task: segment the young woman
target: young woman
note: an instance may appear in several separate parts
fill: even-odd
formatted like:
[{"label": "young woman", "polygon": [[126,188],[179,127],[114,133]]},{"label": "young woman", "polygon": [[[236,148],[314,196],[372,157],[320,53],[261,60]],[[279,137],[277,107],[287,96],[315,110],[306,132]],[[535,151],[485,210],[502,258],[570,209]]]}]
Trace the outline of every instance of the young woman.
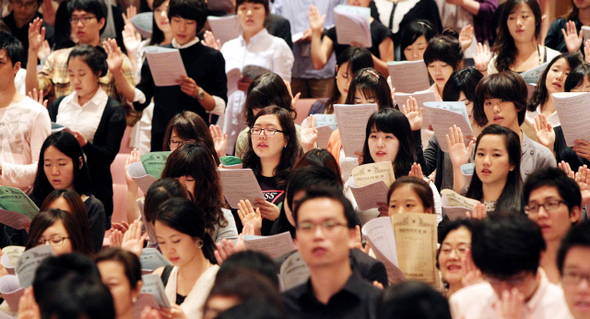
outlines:
[{"label": "young woman", "polygon": [[552,59],[547,67],[539,79],[534,92],[527,109],[526,119],[532,124],[536,116],[543,113],[547,118],[547,120],[553,127],[561,125],[552,99],[551,94],[559,92],[564,92],[564,87],[566,79],[572,70],[582,63],[578,55],[570,53],[563,53]]},{"label": "young woman", "polygon": [[313,104],[310,109],[308,115],[317,114],[334,114],[334,104],[344,104],[347,100],[349,85],[357,71],[364,68],[370,68],[374,67],[374,63],[371,57],[371,52],[364,48],[354,47],[350,47],[345,50],[337,57],[336,64],[336,73],[331,98],[320,99]]},{"label": "young woman", "polygon": [[102,247],[106,225],[105,210],[102,202],[93,195],[91,189],[92,185],[89,172],[89,168],[86,163],[84,153],[74,135],[62,130],[51,135],[46,139],[41,148],[37,172],[33,190],[30,197],[40,208],[42,203],[60,201],[70,202],[70,209],[59,208],[73,213],[72,201],[68,199],[72,195],[64,190],[72,191],[83,203],[85,218],[89,226],[92,237],[92,246],[95,252],[99,251]]},{"label": "young woman", "polygon": [[[590,26],[590,6],[588,2],[584,1],[577,1],[571,0],[571,9],[567,16],[559,18],[552,22],[545,38],[545,46],[561,52],[574,52],[580,50],[582,45],[583,37],[578,36],[582,26]],[[568,40],[563,36],[565,31]]]},{"label": "young woman", "polygon": [[574,68],[573,67],[565,81],[564,88],[564,92],[590,92],[590,64],[586,63],[583,63]]},{"label": "young woman", "polygon": [[[520,173],[521,155],[520,140],[517,134],[505,127],[496,124],[492,124],[484,129],[478,137],[475,146],[475,170],[466,193],[467,197],[475,199],[484,203],[488,212],[496,211],[501,212],[507,212],[520,209],[521,179]],[[457,166],[453,154],[451,154],[454,170],[454,181],[464,181],[460,169],[455,169]],[[452,145],[450,151],[454,150]],[[457,182],[454,187],[457,189]]]},{"label": "young woman", "polygon": [[455,221],[449,222],[443,228],[439,236],[441,240],[441,245],[437,253],[437,267],[440,271],[442,279],[446,289],[445,294],[449,299],[455,292],[464,287],[462,281],[469,271],[466,266],[465,258],[467,258],[471,248],[471,239],[472,231],[474,227],[473,222],[469,219],[460,219]]},{"label": "young woman", "polygon": [[[255,78],[249,86],[243,112],[243,116],[248,126],[239,133],[235,147],[235,156],[242,159],[248,142],[248,132],[253,123],[254,116],[262,109],[268,106],[274,105],[285,109],[290,112],[293,119],[298,115],[293,104],[293,99],[289,90],[283,79],[277,73],[265,73]],[[297,135],[303,149],[308,150],[312,148],[315,141],[310,141],[306,136],[302,136],[303,129],[300,125],[295,124]]]},{"label": "young woman", "polygon": [[426,49],[430,40],[436,35],[431,23],[427,20],[415,20],[406,25],[402,31],[401,36],[400,50],[401,54],[401,60],[414,61],[423,60],[424,52]]},{"label": "young woman", "polygon": [[[353,79],[350,84],[349,89],[350,94],[348,94],[345,104],[359,104],[376,103],[380,109],[393,108],[394,104],[390,88],[385,77],[375,69],[371,68],[365,68],[356,72]],[[339,130],[335,130],[330,137],[327,149],[342,166],[340,159],[344,160],[345,157],[342,148],[342,143]],[[356,154],[347,154],[349,158]]]},{"label": "young woman", "polygon": [[390,187],[387,197],[387,204],[388,208],[387,215],[390,216],[401,213],[424,213],[433,214],[435,210],[435,201],[432,188],[424,180],[411,176],[405,176],[396,180]]},{"label": "young woman", "polygon": [[491,74],[507,70],[511,70],[520,73],[527,71],[551,60],[560,53],[537,42],[540,33],[542,20],[541,11],[537,0],[508,0],[505,4],[500,16],[499,31],[498,36],[494,44],[494,50],[495,54],[489,62],[487,69],[478,69],[483,73]]},{"label": "young woman", "polygon": [[[80,145],[86,156],[92,182],[91,191],[104,205],[106,216],[106,229],[110,228],[110,221],[113,210],[113,184],[110,167],[118,152],[126,125],[125,111],[117,101],[109,97],[100,86],[99,78],[107,72],[106,56],[103,50],[89,45],[81,45],[75,47],[70,53],[67,65],[67,72],[74,90],[72,94],[56,99],[48,109],[51,120],[69,128]],[[76,156],[75,163],[80,162]]]},{"label": "young woman", "polygon": [[201,318],[204,303],[214,282],[216,274],[219,268],[216,264],[214,253],[215,244],[206,230],[206,225],[203,219],[205,212],[191,201],[184,198],[172,198],[161,204],[155,223],[155,230],[159,247],[163,254],[173,265],[156,269],[154,273],[160,275],[164,284],[166,296],[172,305],[171,318]]},{"label": "young woman", "polygon": [[29,237],[25,249],[29,249],[41,245],[50,244],[57,255],[60,255],[75,252],[87,255],[93,254],[89,233],[84,233],[84,228],[73,214],[59,209],[49,209],[44,211],[40,211],[32,220],[29,232]]},{"label": "young woman", "polygon": [[99,270],[103,282],[109,289],[113,297],[116,315],[116,319],[129,319],[136,318],[139,314],[133,312],[133,306],[141,292],[141,288],[143,284],[141,276],[141,265],[137,256],[131,252],[118,248],[107,248],[99,253],[95,258],[95,262]]},{"label": "young woman", "polygon": [[201,142],[208,147],[211,152],[217,155],[216,164],[219,165],[220,163],[218,159],[220,157],[225,156],[225,149],[218,148],[217,142],[213,139],[210,128],[208,128],[204,120],[196,113],[189,111],[185,111],[174,116],[166,128],[163,147],[163,150],[168,151],[174,151],[187,142],[197,141]]},{"label": "young woman", "polygon": [[428,90],[434,92],[437,101],[442,101],[442,94],[446,83],[452,74],[463,67],[463,49],[461,48],[461,44],[457,38],[451,35],[447,35],[443,34],[435,37],[430,40],[423,56],[430,76],[434,83]]},{"label": "young woman", "polygon": [[[445,85],[442,96],[444,101],[455,101],[464,102],[468,113],[471,126],[474,132],[474,136],[478,136],[486,123],[477,122],[473,115],[474,105],[476,100],[475,89],[478,83],[484,76],[474,68],[466,68],[453,73]],[[429,175],[436,170],[434,182],[438,190],[447,188],[452,189],[453,185],[453,179],[452,164],[448,153],[443,152],[440,148],[439,142],[435,136],[431,136],[428,145],[424,151],[425,165],[423,168],[425,175]]]},{"label": "young woman", "polygon": [[[339,44],[335,27],[330,28],[324,32],[323,28],[325,17],[321,16],[317,8],[312,5],[308,14],[310,27],[312,32],[311,41],[311,58],[314,69],[319,70],[324,68],[333,52],[338,56],[351,45]],[[376,69],[387,75],[387,61],[394,61],[394,49],[391,31],[377,20],[370,16],[370,28],[372,43],[372,47],[369,48]],[[348,5],[353,6],[368,7],[372,0],[362,0],[360,1],[348,0]]]},{"label": "young woman", "polygon": [[190,193],[194,203],[201,208],[205,215],[202,216],[205,223],[206,229],[215,242],[219,241],[224,238],[227,239],[236,240],[238,235],[234,219],[230,211],[224,208],[224,202],[219,174],[217,170],[217,164],[216,154],[212,154],[209,148],[202,143],[194,142],[190,142],[181,146],[170,155],[167,160],[166,165],[162,173],[162,178],[176,178]]},{"label": "young woman", "polygon": [[[236,11],[240,24],[242,32],[239,38],[227,42],[220,48],[225,60],[226,73],[235,68],[242,70],[247,65],[257,66],[278,74],[286,82],[291,82],[291,71],[294,60],[293,53],[283,39],[270,35],[264,27],[264,22],[270,13],[269,0],[236,0]],[[253,79],[243,74],[239,81],[235,92],[229,92],[228,103],[225,113],[222,127],[224,132],[228,134],[228,143],[227,154],[233,154],[238,135],[248,125],[241,116],[249,85]],[[230,86],[235,84],[230,82]]]},{"label": "young woman", "polygon": [[259,111],[254,119],[254,123],[249,132],[248,146],[243,159],[243,167],[252,169],[266,198],[257,199],[255,205],[259,207],[263,218],[261,230],[262,235],[269,234],[272,223],[279,215],[278,205],[283,202],[286,183],[292,168],[302,153],[298,140],[293,120],[289,112],[283,108],[275,106],[270,106]]}]

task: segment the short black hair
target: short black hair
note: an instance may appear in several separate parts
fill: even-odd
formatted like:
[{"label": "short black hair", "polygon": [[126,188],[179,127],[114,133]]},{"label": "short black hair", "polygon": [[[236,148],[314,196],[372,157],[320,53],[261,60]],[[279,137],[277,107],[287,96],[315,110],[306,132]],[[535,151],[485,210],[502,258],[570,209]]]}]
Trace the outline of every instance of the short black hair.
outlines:
[{"label": "short black hair", "polygon": [[235,253],[227,258],[220,267],[216,277],[216,283],[227,275],[239,270],[245,270],[255,272],[266,278],[279,290],[279,283],[277,273],[278,275],[279,270],[273,260],[266,254],[260,252],[249,250],[248,250]]},{"label": "short black hair", "polygon": [[566,173],[560,169],[555,167],[546,167],[535,170],[527,179],[523,188],[523,198],[522,203],[523,207],[528,205],[530,194],[537,189],[544,186],[554,187],[567,206],[570,212],[575,207],[581,207],[581,203],[582,199],[580,189],[577,183],[573,179],[568,177]]},{"label": "short black hair", "polygon": [[235,12],[237,13],[238,7],[243,4],[246,3],[250,3],[261,4],[264,6],[267,17],[270,13],[269,0],[236,0],[235,8]]},{"label": "short black hair", "polygon": [[436,61],[440,61],[445,63],[452,67],[454,71],[458,70],[464,57],[464,52],[458,39],[450,35],[438,35],[430,40],[427,47],[424,52],[424,63],[427,65]]},{"label": "short black hair", "polygon": [[23,45],[15,36],[10,33],[6,31],[0,31],[0,50],[4,49],[7,55],[10,59],[13,66],[18,62],[22,62],[25,55],[25,51]]},{"label": "short black hair", "polygon": [[499,278],[508,278],[522,272],[537,273],[542,252],[547,248],[541,230],[537,224],[522,214],[515,212],[506,212],[508,213],[490,215],[480,223],[475,226],[472,236],[471,250],[473,261],[483,274]]},{"label": "short black hair", "polygon": [[104,18],[105,22],[103,27],[100,31],[101,34],[106,27],[107,22],[106,20],[108,13],[108,9],[104,1],[100,0],[70,0],[67,5],[69,16],[68,18],[71,18],[71,16],[75,10],[79,10],[84,11],[88,13],[95,14],[97,21],[99,21]]},{"label": "short black hair", "polygon": [[343,208],[343,212],[344,216],[347,221],[347,227],[352,230],[357,224],[357,218],[356,213],[351,203],[344,195],[341,191],[335,189],[329,188],[310,188],[307,192],[305,197],[301,199],[301,200],[293,212],[293,217],[295,221],[296,225],[298,225],[298,215],[300,207],[307,201],[320,198],[324,198],[333,200],[339,202]]},{"label": "short black hair", "polygon": [[387,319],[391,318],[402,319],[418,318],[427,319],[451,319],[450,307],[448,302],[442,294],[429,285],[423,282],[415,280],[411,280],[396,284],[385,290],[377,308],[377,319]]},{"label": "short black hair", "polygon": [[108,71],[107,54],[103,47],[98,46],[96,47],[88,44],[75,46],[70,52],[67,62],[68,64],[72,58],[77,58],[81,60],[86,63],[93,73],[99,77],[106,76]]},{"label": "short black hair", "polygon": [[567,254],[571,248],[576,247],[590,248],[590,221],[587,220],[577,225],[573,226],[563,240],[557,254],[557,263],[560,273],[563,274],[563,270],[565,259]]},{"label": "short black hair", "polygon": [[[442,95],[444,101],[459,101],[460,93],[463,92],[467,100],[471,101],[475,105],[477,98],[475,90],[479,82],[483,77],[483,74],[475,68],[470,67],[463,69],[454,72],[446,83]],[[477,124],[483,127],[486,123],[477,122]]]},{"label": "short black hair", "polygon": [[576,67],[572,69],[566,79],[564,86],[564,91],[569,92],[579,86],[583,84],[586,78],[590,80],[590,64],[586,63],[581,63]]},{"label": "short black hair", "polygon": [[206,1],[202,0],[170,0],[168,11],[168,17],[170,20],[174,17],[180,17],[184,19],[196,21],[197,25],[197,35],[203,27],[207,19],[207,5]]},{"label": "short black hair", "polygon": [[401,31],[400,46],[400,54],[402,60],[406,60],[404,53],[405,49],[409,46],[413,44],[419,37],[424,36],[427,43],[437,34],[433,27],[431,22],[424,19],[415,20],[406,25]]},{"label": "short black hair", "polygon": [[477,123],[482,123],[487,124],[488,120],[485,114],[484,105],[485,99],[491,99],[493,98],[502,99],[513,103],[518,114],[518,121],[519,125],[523,124],[525,119],[527,102],[528,90],[523,77],[516,73],[510,70],[485,76],[478,84],[476,88],[476,94],[477,98],[474,107],[473,115]]}]

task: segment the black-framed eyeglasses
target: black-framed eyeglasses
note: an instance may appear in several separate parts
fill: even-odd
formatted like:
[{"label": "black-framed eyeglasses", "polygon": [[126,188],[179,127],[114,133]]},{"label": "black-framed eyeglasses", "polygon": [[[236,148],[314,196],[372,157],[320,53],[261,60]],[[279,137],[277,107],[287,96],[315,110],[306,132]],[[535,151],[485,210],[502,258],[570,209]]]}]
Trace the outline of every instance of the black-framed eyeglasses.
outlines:
[{"label": "black-framed eyeglasses", "polygon": [[576,286],[580,284],[580,283],[585,280],[590,286],[590,273],[585,273],[574,271],[569,271],[565,270],[561,278],[562,285],[567,286]]},{"label": "black-framed eyeglasses", "polygon": [[266,136],[273,136],[278,132],[280,133],[284,133],[284,131],[270,128],[262,128],[254,127],[250,129],[251,134],[254,135],[261,135],[264,130]]},{"label": "black-framed eyeglasses", "polygon": [[298,231],[304,233],[311,233],[315,232],[316,228],[319,227],[324,234],[328,234],[332,233],[339,227],[345,227],[349,226],[345,223],[338,222],[333,220],[329,220],[320,223],[304,222],[300,223],[296,226]]},{"label": "black-framed eyeglasses", "polygon": [[171,139],[169,142],[169,147],[176,146],[177,148],[187,143],[194,142],[196,141],[194,140],[175,140]]},{"label": "black-framed eyeglasses", "polygon": [[553,199],[546,202],[542,204],[532,203],[524,207],[524,210],[527,215],[533,215],[533,216],[538,214],[540,207],[543,207],[546,212],[551,212],[557,210],[560,206],[561,204],[566,203],[562,200]]},{"label": "black-framed eyeglasses", "polygon": [[48,243],[52,246],[62,246],[65,240],[71,238],[62,236],[61,237],[57,236],[53,237],[49,238],[51,239],[39,239],[38,243],[36,244],[40,245],[44,245]]},{"label": "black-framed eyeglasses", "polygon": [[20,8],[24,7],[28,9],[29,9],[33,8],[37,6],[37,1],[30,2],[24,3],[20,1],[9,1],[9,2],[12,6]]},{"label": "black-framed eyeglasses", "polygon": [[76,25],[77,23],[81,21],[83,25],[85,25],[89,23],[92,19],[97,18],[94,16],[86,16],[82,17],[72,17],[70,18],[70,22],[72,25]]}]

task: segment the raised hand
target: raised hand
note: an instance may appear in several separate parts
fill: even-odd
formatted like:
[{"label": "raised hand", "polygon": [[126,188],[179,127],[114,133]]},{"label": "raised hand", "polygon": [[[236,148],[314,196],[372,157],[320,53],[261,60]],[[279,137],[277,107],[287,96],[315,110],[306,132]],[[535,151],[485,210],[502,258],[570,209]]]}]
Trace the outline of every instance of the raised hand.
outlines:
[{"label": "raised hand", "polygon": [[211,125],[210,128],[209,127],[213,140],[215,149],[219,157],[222,157],[226,156],[226,151],[228,140],[227,134],[222,132],[221,128],[217,125]]},{"label": "raised hand", "polygon": [[122,16],[126,25],[132,25],[131,19],[136,15],[137,15],[137,9],[135,6],[131,5],[126,9],[126,13],[122,13]]},{"label": "raised hand", "polygon": [[566,173],[569,178],[575,179],[575,172],[573,171],[568,163],[562,160],[558,165],[559,168]]},{"label": "raised hand", "polygon": [[318,132],[316,128],[316,120],[315,116],[311,115],[307,118],[306,126],[301,130],[300,138],[302,146],[305,153],[310,150],[313,149],[313,145],[317,142]]},{"label": "raised hand", "polygon": [[262,217],[271,221],[273,221],[277,219],[280,213],[278,206],[272,203],[268,202],[262,198],[257,198],[255,199],[257,206],[257,210],[259,209]]},{"label": "raised hand", "polygon": [[467,163],[472,154],[474,145],[473,139],[466,148],[464,141],[463,135],[461,129],[454,124],[453,127],[449,128],[449,135],[446,136],[449,153],[452,162],[454,167],[459,167],[462,165]]},{"label": "raised hand", "polygon": [[566,27],[561,30],[563,35],[566,46],[569,52],[574,52],[579,50],[582,44],[583,40],[583,31],[581,30],[577,33],[575,22],[570,20],[566,23]]},{"label": "raised hand", "polygon": [[262,218],[260,208],[254,209],[249,200],[241,200],[238,204],[238,215],[243,225],[250,224],[254,227],[256,233],[260,235],[260,231],[262,224]]},{"label": "raised hand", "polygon": [[36,101],[40,104],[47,108],[47,106],[48,100],[43,98],[44,97],[42,89],[41,91],[40,89],[39,94],[37,94],[37,90],[35,87],[32,91],[27,94],[29,98],[30,98]]},{"label": "raised hand", "polygon": [[29,25],[28,37],[29,39],[29,55],[33,53],[33,56],[37,56],[40,49],[45,39],[45,33],[46,31],[44,27],[42,27],[43,20],[39,18],[35,18]]},{"label": "raised hand", "polygon": [[231,240],[223,239],[222,240],[222,241],[215,244],[217,248],[214,252],[215,257],[218,265],[221,266],[226,259],[230,256],[236,252],[235,247],[235,246]]},{"label": "raised hand", "polygon": [[148,233],[142,235],[141,230],[142,232],[142,222],[138,220],[130,225],[128,230],[125,232],[122,243],[121,248],[129,251],[140,257],[142,252],[143,246]]},{"label": "raised hand", "polygon": [[312,5],[311,5],[309,9],[308,16],[311,32],[323,32],[323,27],[326,17],[326,15],[320,15],[319,11],[316,6]]},{"label": "raised hand", "polygon": [[51,0],[43,0],[41,7],[43,11],[43,20],[48,24],[55,27],[56,10],[54,6],[53,5],[53,1]]},{"label": "raised hand", "polygon": [[103,46],[107,54],[107,62],[109,70],[113,73],[120,71],[122,67],[125,56],[117,45],[116,40],[111,38],[104,41]]},{"label": "raised hand", "polygon": [[122,33],[123,37],[123,42],[127,51],[130,56],[137,54],[142,41],[141,35],[137,32],[133,24],[129,23],[130,24],[126,24]]},{"label": "raised hand", "polygon": [[423,121],[423,109],[418,107],[416,99],[411,96],[407,99],[406,104],[401,106],[401,111],[408,119],[412,131],[419,130],[421,129]]},{"label": "raised hand", "polygon": [[492,54],[488,45],[486,44],[482,45],[481,43],[478,43],[476,47],[476,51],[473,55],[474,64],[477,70],[478,70],[483,73],[487,71],[488,65],[492,57]]},{"label": "raised hand", "polygon": [[133,178],[129,175],[128,171],[128,167],[133,163],[141,161],[140,160],[140,155],[138,150],[134,149],[130,154],[131,155],[127,157],[125,165],[125,178],[128,189],[131,189],[132,187],[136,188],[138,187]]},{"label": "raised hand", "polygon": [[556,136],[551,124],[547,121],[547,117],[543,114],[539,114],[535,119],[534,128],[535,132],[540,144],[544,145],[552,151],[553,151],[553,148]]},{"label": "raised hand", "polygon": [[421,165],[419,164],[414,162],[411,167],[411,169],[408,175],[408,176],[412,176],[422,180],[424,179],[423,170],[422,172]]},{"label": "raised hand", "polygon": [[471,46],[472,43],[474,38],[474,29],[472,25],[466,25],[461,31],[459,35],[459,40],[461,44],[461,46],[464,51]]},{"label": "raised hand", "polygon": [[579,167],[578,171],[575,175],[574,179],[579,185],[582,197],[582,206],[585,206],[590,200],[590,169],[586,166],[588,165],[584,165]]},{"label": "raised hand", "polygon": [[206,31],[204,35],[203,43],[204,45],[217,50],[220,50],[221,46],[221,44],[220,40],[216,40],[215,36],[214,35],[211,31]]}]

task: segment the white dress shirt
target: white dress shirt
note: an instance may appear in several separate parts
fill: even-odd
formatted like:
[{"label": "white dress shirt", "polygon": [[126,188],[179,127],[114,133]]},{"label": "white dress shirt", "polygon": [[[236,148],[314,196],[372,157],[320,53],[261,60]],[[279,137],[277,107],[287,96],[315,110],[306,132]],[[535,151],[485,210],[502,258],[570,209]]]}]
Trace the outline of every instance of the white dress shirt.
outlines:
[{"label": "white dress shirt", "polygon": [[75,91],[64,98],[58,107],[58,111],[56,119],[56,123],[63,125],[67,127],[81,132],[88,141],[92,143],[97,129],[108,100],[108,95],[100,86],[94,96],[82,106],[78,102],[78,95]]}]

